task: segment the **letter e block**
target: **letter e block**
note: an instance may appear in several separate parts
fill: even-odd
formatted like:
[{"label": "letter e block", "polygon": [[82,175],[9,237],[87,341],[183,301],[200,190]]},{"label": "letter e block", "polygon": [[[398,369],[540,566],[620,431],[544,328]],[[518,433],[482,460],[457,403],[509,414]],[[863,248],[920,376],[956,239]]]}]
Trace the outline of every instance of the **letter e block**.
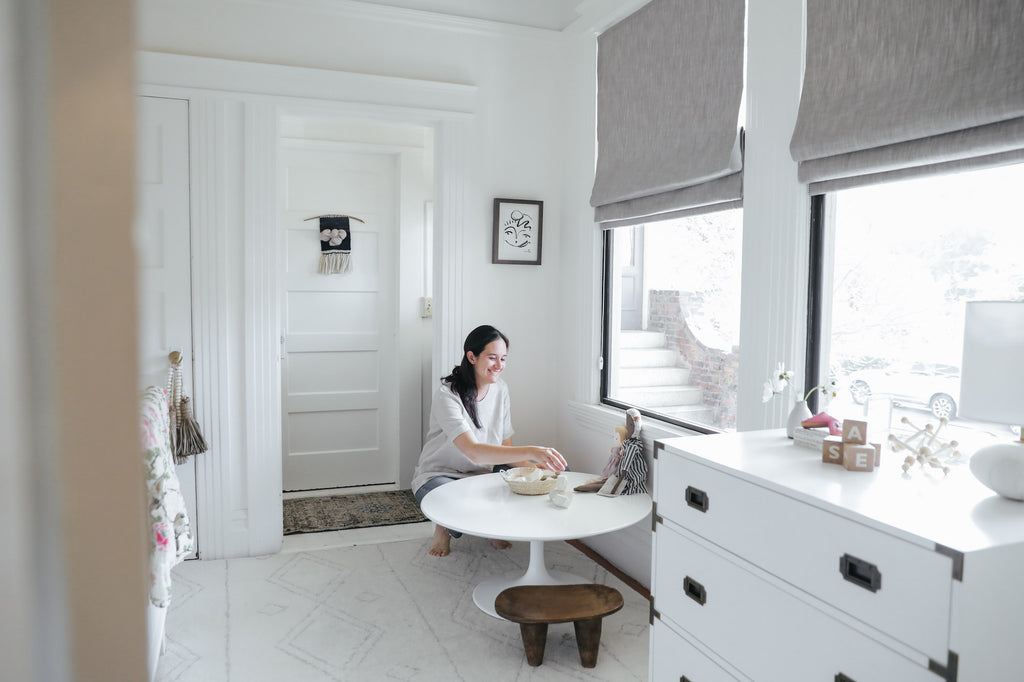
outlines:
[{"label": "letter e block", "polygon": [[864,445],[845,443],[843,446],[843,466],[850,471],[873,471],[876,452],[874,447],[870,445]]},{"label": "letter e block", "polygon": [[844,443],[849,443],[863,445],[867,444],[867,422],[855,420],[844,420],[842,438]]},{"label": "letter e block", "polygon": [[841,438],[834,436],[829,436],[824,439],[823,443],[822,462],[839,465],[843,465],[843,444]]}]

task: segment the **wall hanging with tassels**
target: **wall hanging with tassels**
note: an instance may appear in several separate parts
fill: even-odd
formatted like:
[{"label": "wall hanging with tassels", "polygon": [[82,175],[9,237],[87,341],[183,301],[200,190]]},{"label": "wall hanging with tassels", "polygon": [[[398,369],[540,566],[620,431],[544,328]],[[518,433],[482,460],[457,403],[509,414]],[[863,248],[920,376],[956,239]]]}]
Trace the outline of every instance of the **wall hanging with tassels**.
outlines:
[{"label": "wall hanging with tassels", "polygon": [[345,215],[332,215],[313,216],[304,220],[319,219],[319,229],[321,252],[319,268],[319,273],[324,274],[347,273],[351,270],[351,240],[350,219],[364,223],[361,219]]},{"label": "wall hanging with tassels", "polygon": [[190,399],[182,394],[182,378],[181,367],[182,357],[180,351],[174,351],[169,354],[168,389],[170,417],[170,430],[172,450],[177,464],[184,464],[189,456],[206,452],[208,447],[197,423],[193,418]]}]

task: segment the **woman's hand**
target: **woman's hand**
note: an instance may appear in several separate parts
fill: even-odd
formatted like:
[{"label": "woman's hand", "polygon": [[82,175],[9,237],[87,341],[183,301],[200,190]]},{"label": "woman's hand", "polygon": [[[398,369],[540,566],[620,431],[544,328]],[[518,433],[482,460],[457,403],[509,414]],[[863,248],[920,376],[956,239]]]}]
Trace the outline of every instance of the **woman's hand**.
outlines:
[{"label": "woman's hand", "polygon": [[563,471],[568,467],[564,458],[555,448],[539,446],[514,446],[509,438],[500,445],[478,444],[470,432],[464,432],[454,439],[453,444],[474,463],[485,465],[509,464],[515,466],[535,466],[557,472]]},{"label": "woman's hand", "polygon": [[565,459],[558,451],[553,448],[537,446],[529,446],[528,460],[534,463],[540,468],[546,469],[557,472],[565,471],[567,465]]}]

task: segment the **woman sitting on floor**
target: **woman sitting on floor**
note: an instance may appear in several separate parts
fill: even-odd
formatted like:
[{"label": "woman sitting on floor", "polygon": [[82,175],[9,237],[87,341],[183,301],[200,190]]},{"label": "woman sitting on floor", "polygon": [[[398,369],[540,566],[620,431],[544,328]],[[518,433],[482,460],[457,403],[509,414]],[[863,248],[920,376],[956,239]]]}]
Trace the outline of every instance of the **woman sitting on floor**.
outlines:
[{"label": "woman sitting on floor", "polygon": [[[428,433],[412,482],[412,489],[418,502],[432,489],[466,476],[493,472],[499,465],[534,466],[555,471],[564,471],[567,463],[555,448],[536,446],[513,446],[511,440],[510,398],[507,386],[500,376],[505,366],[509,343],[507,337],[492,326],[482,325],[471,331],[464,342],[462,362],[443,378],[433,397]],[[462,534],[437,525],[429,554],[443,557],[449,554],[451,537],[459,538]],[[511,544],[502,540],[492,540],[491,544],[497,549],[507,549]]]}]

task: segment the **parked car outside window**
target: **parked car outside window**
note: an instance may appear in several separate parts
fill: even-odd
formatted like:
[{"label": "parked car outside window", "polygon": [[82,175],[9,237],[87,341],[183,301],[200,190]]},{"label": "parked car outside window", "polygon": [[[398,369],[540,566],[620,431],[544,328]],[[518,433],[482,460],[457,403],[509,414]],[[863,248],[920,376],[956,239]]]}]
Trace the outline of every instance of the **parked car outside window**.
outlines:
[{"label": "parked car outside window", "polygon": [[851,374],[848,380],[851,397],[856,404],[864,405],[871,396],[883,396],[891,398],[894,405],[925,407],[937,418],[955,419],[957,413],[960,380],[959,367],[945,364],[913,363],[909,365],[896,365],[881,369],[860,370]]}]

